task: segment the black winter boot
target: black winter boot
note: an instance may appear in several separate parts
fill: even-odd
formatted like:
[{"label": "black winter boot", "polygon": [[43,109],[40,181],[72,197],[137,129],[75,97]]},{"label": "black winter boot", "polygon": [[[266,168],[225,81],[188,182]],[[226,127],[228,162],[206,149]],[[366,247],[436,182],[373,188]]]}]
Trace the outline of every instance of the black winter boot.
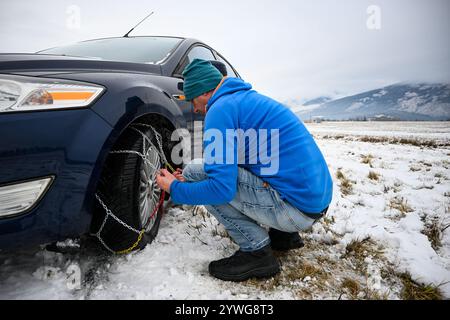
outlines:
[{"label": "black winter boot", "polygon": [[269,230],[269,236],[271,240],[271,246],[273,250],[282,251],[286,251],[292,249],[300,248],[304,246],[304,242],[303,241],[297,232],[290,233],[281,231],[271,228]]},{"label": "black winter boot", "polygon": [[280,271],[280,266],[269,245],[268,245],[258,250],[250,252],[237,251],[233,256],[216,261],[212,261],[209,265],[209,271],[211,275],[219,279],[229,281],[243,281],[253,277],[260,278],[270,277],[276,274]]}]

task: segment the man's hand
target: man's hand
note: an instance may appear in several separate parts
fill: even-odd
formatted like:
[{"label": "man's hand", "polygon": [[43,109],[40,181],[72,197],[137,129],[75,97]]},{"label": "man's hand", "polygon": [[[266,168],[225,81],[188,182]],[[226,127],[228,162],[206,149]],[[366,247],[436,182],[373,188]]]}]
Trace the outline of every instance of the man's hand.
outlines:
[{"label": "man's hand", "polygon": [[162,189],[167,192],[170,192],[170,186],[174,180],[178,179],[173,175],[166,169],[161,169],[159,173],[157,174],[156,179],[157,185]]},{"label": "man's hand", "polygon": [[173,174],[177,180],[182,181],[180,182],[184,182],[186,181],[182,174],[182,169],[178,168],[177,168],[175,172]]}]

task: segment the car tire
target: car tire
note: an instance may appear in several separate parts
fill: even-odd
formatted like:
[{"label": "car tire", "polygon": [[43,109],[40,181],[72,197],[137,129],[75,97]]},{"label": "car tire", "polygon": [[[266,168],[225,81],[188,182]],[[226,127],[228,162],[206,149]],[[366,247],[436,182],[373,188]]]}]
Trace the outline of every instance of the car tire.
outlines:
[{"label": "car tire", "polygon": [[[143,198],[145,174],[154,176],[153,171],[149,172],[150,165],[139,155],[128,151],[143,153],[144,134],[153,144],[153,148],[148,148],[149,142],[145,142],[146,153],[149,161],[155,161],[153,170],[161,168],[161,160],[159,154],[155,149],[158,145],[152,130],[140,127],[129,127],[121,136],[108,157],[104,166],[97,190],[97,195],[118,219],[137,230],[142,230],[149,218],[145,219],[144,212],[149,216],[155,210],[155,203],[150,198],[156,199],[156,207],[161,197],[161,191],[154,181],[146,186],[153,192],[148,198],[148,207],[146,212]],[[118,222],[109,215],[99,235],[110,251],[125,253],[136,243],[139,235]],[[160,221],[164,211],[164,203],[163,203],[147,228],[138,244],[132,250],[141,249],[153,241],[158,232]],[[106,211],[96,198],[92,228],[94,233],[98,232],[106,215]],[[116,153],[118,152],[127,151],[127,153]]]}]

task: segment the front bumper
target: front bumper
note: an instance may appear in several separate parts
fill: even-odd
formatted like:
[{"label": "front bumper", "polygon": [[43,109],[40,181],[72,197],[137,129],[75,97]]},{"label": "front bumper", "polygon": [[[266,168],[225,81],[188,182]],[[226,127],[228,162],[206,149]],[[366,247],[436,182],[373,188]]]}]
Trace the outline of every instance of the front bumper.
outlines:
[{"label": "front bumper", "polygon": [[81,234],[89,230],[91,219],[91,207],[97,180],[100,175],[101,165],[99,159],[103,159],[107,152],[105,144],[112,130],[111,126],[90,109],[12,113],[0,114],[0,186],[52,176],[53,182],[33,207],[18,215],[0,217],[0,249],[9,249],[46,243]]}]

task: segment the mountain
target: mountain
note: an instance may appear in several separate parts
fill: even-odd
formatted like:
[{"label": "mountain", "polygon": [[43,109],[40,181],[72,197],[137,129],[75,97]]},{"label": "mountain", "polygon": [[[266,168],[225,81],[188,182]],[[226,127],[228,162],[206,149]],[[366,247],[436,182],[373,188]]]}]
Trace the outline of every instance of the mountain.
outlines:
[{"label": "mountain", "polygon": [[332,98],[327,96],[322,96],[311,100],[309,100],[304,103],[303,102],[303,106],[309,106],[313,105],[322,104],[332,100]]},{"label": "mountain", "polygon": [[287,101],[285,101],[285,105],[289,106],[294,113],[298,113],[300,111],[304,113],[309,112],[319,107],[323,104],[327,102],[332,100],[332,98],[325,96],[321,96],[310,100],[304,99],[291,99]]},{"label": "mountain", "polygon": [[450,84],[424,84],[426,83],[412,84],[400,83],[334,100],[330,100],[325,97],[321,97],[305,102],[301,105],[297,105],[286,103],[304,120],[308,120],[313,117],[321,117],[332,120],[347,120],[367,118],[407,120],[450,120]]}]

